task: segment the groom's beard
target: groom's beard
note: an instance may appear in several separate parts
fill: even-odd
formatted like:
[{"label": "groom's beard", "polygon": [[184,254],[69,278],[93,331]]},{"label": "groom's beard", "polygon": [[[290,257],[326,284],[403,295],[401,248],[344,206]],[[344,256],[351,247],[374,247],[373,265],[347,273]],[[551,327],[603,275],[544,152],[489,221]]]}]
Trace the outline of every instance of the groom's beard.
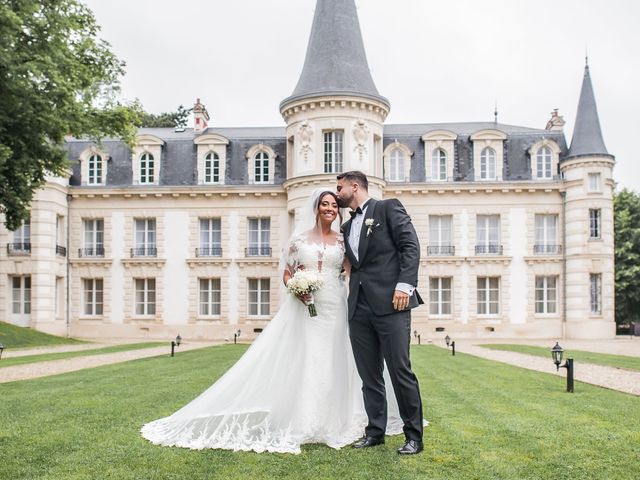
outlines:
[{"label": "groom's beard", "polygon": [[349,203],[345,200],[341,198],[338,198],[337,201],[338,206],[341,208],[347,208],[349,207]]}]

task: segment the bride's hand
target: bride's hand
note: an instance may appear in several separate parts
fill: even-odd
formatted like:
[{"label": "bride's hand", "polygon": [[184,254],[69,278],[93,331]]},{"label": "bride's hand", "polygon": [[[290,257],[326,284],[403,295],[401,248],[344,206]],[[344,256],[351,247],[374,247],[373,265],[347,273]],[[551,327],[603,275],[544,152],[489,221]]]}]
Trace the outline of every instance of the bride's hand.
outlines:
[{"label": "bride's hand", "polygon": [[297,295],[297,297],[304,305],[308,305],[308,304],[312,299],[313,298],[311,294],[299,294],[301,295]]}]

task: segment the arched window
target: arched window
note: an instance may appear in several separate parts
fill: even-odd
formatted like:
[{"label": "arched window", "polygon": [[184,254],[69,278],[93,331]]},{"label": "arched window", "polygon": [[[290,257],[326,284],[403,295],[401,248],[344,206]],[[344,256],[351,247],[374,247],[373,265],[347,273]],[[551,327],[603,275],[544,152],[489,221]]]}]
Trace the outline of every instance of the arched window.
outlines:
[{"label": "arched window", "polygon": [[264,151],[259,151],[254,157],[254,183],[269,183],[269,158],[268,154]]},{"label": "arched window", "polygon": [[215,152],[210,152],[205,156],[204,171],[204,183],[220,183],[220,164],[219,155]]},{"label": "arched window", "polygon": [[447,177],[447,156],[445,150],[438,148],[433,151],[432,156],[432,167],[431,176],[432,180],[444,181]]},{"label": "arched window", "polygon": [[389,167],[389,181],[394,182],[400,182],[405,180],[405,155],[400,149],[396,148],[391,153],[389,158],[390,162]]},{"label": "arched window", "polygon": [[489,147],[485,147],[481,153],[480,178],[484,180],[492,180],[496,179],[496,154],[494,150]]},{"label": "arched window", "polygon": [[140,158],[140,183],[145,184],[154,183],[154,174],[155,170],[154,157],[151,153],[143,153]]},{"label": "arched window", "polygon": [[536,156],[537,162],[537,178],[552,178],[552,154],[551,149],[545,146],[539,149]]},{"label": "arched window", "polygon": [[103,183],[102,164],[102,158],[99,154],[94,154],[89,157],[88,162],[88,184],[94,185]]}]

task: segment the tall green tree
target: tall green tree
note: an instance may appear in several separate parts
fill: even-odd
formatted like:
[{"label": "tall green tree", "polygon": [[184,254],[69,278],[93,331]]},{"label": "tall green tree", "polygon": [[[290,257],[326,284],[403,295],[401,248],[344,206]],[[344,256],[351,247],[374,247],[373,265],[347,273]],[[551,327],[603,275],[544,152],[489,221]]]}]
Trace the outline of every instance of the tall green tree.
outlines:
[{"label": "tall green tree", "polygon": [[87,137],[97,141],[103,137],[118,137],[132,145],[135,137],[139,106],[118,104],[119,79],[123,74],[124,65],[110,50],[109,44],[98,38],[99,28],[91,11],[76,0],[0,0],[0,212],[4,213],[7,227],[15,230],[28,216],[29,206],[35,191],[45,183],[46,174],[62,174],[67,166],[66,156],[63,144],[65,136]]},{"label": "tall green tree", "polygon": [[624,189],[614,196],[615,259],[615,279],[616,323],[622,324],[634,321],[640,321],[640,195],[630,190]]}]

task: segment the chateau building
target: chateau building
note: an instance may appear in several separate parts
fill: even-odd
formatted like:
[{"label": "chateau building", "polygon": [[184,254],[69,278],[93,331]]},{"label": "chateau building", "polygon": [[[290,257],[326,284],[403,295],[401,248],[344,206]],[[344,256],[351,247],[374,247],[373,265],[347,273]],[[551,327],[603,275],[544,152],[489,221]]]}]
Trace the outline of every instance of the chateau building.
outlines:
[{"label": "chateau building", "polygon": [[209,124],[209,113],[199,99],[193,109],[194,129],[142,128],[133,149],[112,138],[97,144],[70,137],[66,143],[72,167],[67,178],[53,178],[34,196],[30,220],[13,233],[0,226],[0,302],[3,320],[49,332],[89,338],[120,337],[210,339],[229,338],[240,329],[242,339],[254,338],[277,311],[282,289],[278,262],[304,200],[317,187],[333,189],[338,172],[357,169],[369,174],[371,196],[400,198],[412,218],[423,248],[418,288],[426,304],[413,312],[413,328],[423,339],[444,337],[527,338],[605,338],[614,336],[613,179],[614,158],[606,149],[601,132],[588,65],[585,69],[571,144],[566,143],[562,117],[555,111],[544,129],[494,123],[385,124],[391,102],[378,92],[370,73],[353,0],[318,0],[302,74],[291,96],[279,104],[285,127],[221,128]]}]

